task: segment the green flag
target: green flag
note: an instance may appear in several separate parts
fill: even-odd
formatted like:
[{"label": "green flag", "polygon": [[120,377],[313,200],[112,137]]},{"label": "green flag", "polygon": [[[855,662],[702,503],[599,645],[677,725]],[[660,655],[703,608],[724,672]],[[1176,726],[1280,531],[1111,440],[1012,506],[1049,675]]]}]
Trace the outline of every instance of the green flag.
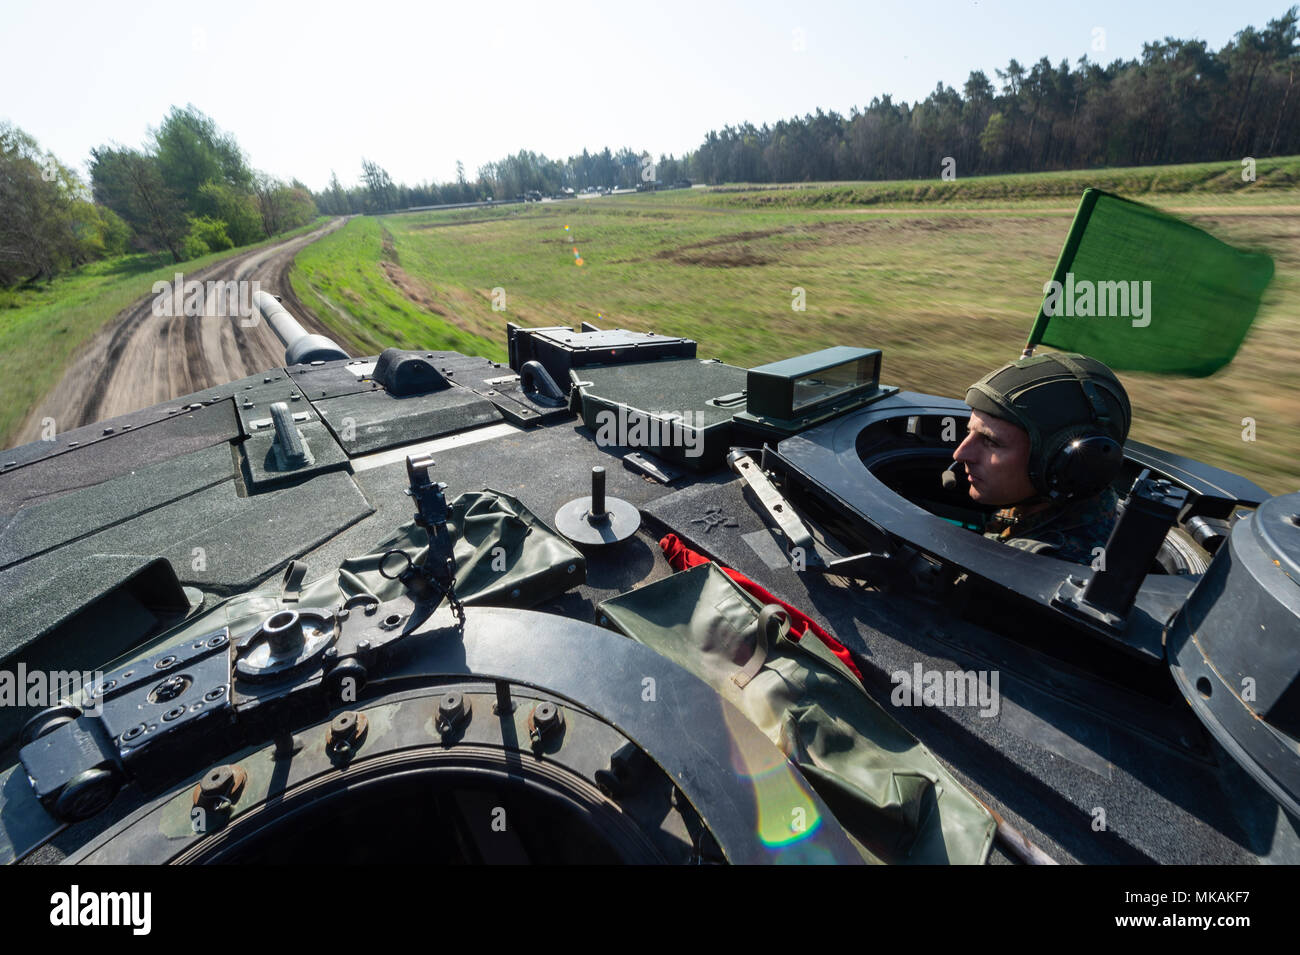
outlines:
[{"label": "green flag", "polygon": [[1208,376],[1231,361],[1255,318],[1263,293],[1274,273],[1270,256],[1238,250],[1198,228],[1151,207],[1091,188],[1085,191],[1027,344],[1043,344],[1088,355],[1116,369],[1196,376]]}]

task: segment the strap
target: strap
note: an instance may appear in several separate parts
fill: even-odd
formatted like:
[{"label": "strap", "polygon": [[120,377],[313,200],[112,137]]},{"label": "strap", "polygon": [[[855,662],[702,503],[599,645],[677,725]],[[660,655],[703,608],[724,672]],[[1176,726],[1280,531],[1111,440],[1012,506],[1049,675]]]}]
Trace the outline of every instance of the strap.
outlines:
[{"label": "strap", "polygon": [[777,604],[769,604],[764,606],[757,618],[755,625],[755,644],[753,652],[743,668],[731,677],[733,681],[742,690],[760,672],[766,660],[771,643],[788,635],[790,628],[790,615],[786,609]]},{"label": "strap", "polygon": [[1063,354],[1054,353],[1052,357],[1061,365],[1073,373],[1080,385],[1090,405],[1094,422],[1106,427],[1110,424],[1110,417],[1100,393],[1095,384],[1089,377],[1086,369],[1073,359]]},{"label": "strap", "polygon": [[283,575],[281,593],[281,601],[285,603],[296,603],[299,599],[302,584],[308,569],[307,563],[299,560],[294,560],[289,562]]}]

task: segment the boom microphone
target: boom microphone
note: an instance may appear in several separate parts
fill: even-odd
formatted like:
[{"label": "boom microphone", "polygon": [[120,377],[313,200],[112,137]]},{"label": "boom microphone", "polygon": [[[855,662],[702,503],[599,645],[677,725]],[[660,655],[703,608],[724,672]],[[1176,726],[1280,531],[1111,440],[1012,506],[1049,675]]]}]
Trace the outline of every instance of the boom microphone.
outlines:
[{"label": "boom microphone", "polygon": [[961,466],[965,474],[965,469],[962,462],[954,461],[951,465],[942,472],[941,481],[944,490],[949,491],[956,490],[958,479],[955,469]]}]

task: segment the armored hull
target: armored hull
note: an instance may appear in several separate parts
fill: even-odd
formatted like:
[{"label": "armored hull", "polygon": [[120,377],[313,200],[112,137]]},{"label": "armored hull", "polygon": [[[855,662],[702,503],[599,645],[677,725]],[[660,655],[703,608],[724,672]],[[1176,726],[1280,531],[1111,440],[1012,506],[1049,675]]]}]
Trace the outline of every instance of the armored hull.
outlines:
[{"label": "armored hull", "polygon": [[[669,536],[803,612],[845,649],[869,699],[942,767],[929,783],[966,791],[995,821],[999,838],[973,853],[987,862],[1218,863],[1300,860],[1294,784],[1295,562],[1266,580],[1270,546],[1290,554],[1295,495],[1271,501],[1248,480],[1131,442],[1121,491],[1144,474],[1180,491],[1179,530],[1218,522],[1199,546],[1165,544],[1117,625],[1080,596],[1095,571],[1007,548],[962,528],[979,516],[940,488],[965,404],[880,385],[880,353],[825,356],[794,368],[737,369],[695,358],[695,342],[620,332],[510,329],[511,365],[445,351],[297,363],[7,452],[0,476],[4,668],[98,673],[87,695],[6,708],[7,771],[0,781],[0,854],[6,861],[271,861],[328,858],[500,861],[909,861],[910,848],[867,846],[810,755],[793,752],[699,673],[617,631],[620,596],[675,578],[661,541]],[[429,566],[434,523],[413,522],[413,462],[433,459],[428,474],[444,486],[463,623],[445,595],[398,571]],[[587,520],[598,467],[607,497],[636,509],[634,528],[598,545],[564,541],[566,505]],[[1264,625],[1279,634],[1221,668],[1233,634]],[[770,379],[811,380],[821,389],[805,404],[771,391]],[[861,359],[862,375],[841,387],[827,367]],[[733,448],[763,474],[759,482],[726,465]],[[1245,714],[1268,739],[1251,744],[1234,733]],[[1244,574],[1260,591],[1235,614],[1223,601],[1249,591]],[[1240,678],[1254,677],[1260,695],[1240,700]],[[1205,671],[1222,679],[1218,698],[1204,692]],[[1195,642],[1207,618],[1217,638]]]}]

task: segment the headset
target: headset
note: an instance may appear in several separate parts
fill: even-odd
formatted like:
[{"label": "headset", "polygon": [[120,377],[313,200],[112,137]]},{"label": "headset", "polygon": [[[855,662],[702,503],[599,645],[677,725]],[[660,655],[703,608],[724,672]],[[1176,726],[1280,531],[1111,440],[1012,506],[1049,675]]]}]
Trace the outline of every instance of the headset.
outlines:
[{"label": "headset", "polygon": [[[1122,444],[1114,439],[1109,432],[1111,417],[1099,388],[1082,365],[1066,355],[1054,354],[1049,356],[1073,374],[1086,398],[1091,418],[1088,424],[1066,426],[1044,439],[1042,453],[1030,461],[1029,476],[1034,485],[1050,499],[1069,500],[1097,493],[1110,484],[1121,473],[1124,457]],[[1035,473],[1040,462],[1044,462],[1042,475]]]}]

